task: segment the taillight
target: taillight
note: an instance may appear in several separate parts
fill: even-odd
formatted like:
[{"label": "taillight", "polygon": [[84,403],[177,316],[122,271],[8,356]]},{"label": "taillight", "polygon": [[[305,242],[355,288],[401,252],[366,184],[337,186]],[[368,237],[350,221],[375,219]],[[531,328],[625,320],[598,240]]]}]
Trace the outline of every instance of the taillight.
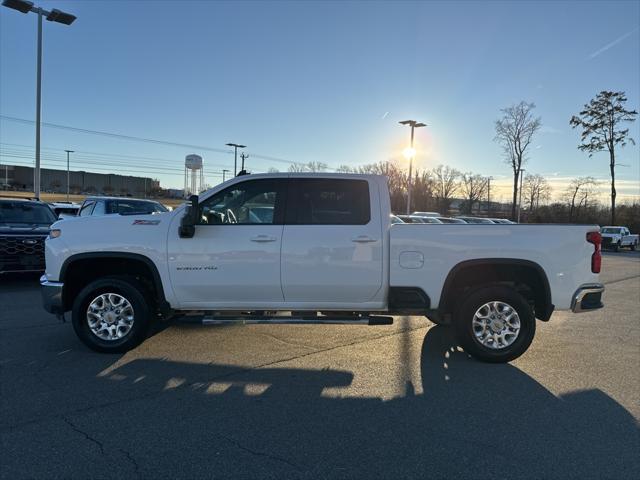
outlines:
[{"label": "taillight", "polygon": [[594,252],[591,258],[591,271],[594,273],[600,273],[601,267],[601,244],[602,238],[600,232],[588,232],[586,236],[586,240],[594,245]]}]

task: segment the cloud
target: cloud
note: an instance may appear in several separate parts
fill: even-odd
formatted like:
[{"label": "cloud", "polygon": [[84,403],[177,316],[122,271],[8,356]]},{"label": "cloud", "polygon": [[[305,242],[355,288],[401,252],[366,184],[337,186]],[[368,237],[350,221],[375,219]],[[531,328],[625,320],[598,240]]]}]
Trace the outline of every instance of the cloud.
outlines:
[{"label": "cloud", "polygon": [[623,41],[637,31],[640,27],[636,27],[636,28],[626,33],[620,37],[611,42],[589,55],[589,58],[592,59],[603,53],[618,44]]}]

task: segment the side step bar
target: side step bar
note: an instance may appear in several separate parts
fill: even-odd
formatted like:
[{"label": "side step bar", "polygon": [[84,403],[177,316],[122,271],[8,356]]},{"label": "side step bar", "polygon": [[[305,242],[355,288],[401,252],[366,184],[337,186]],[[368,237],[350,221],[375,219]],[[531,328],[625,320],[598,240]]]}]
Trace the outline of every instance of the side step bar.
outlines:
[{"label": "side step bar", "polygon": [[217,315],[213,316],[201,315],[197,316],[189,315],[183,317],[179,317],[178,321],[182,323],[195,323],[205,325],[238,324],[295,324],[300,325],[319,324],[366,325],[374,326],[393,325],[393,317],[389,316],[333,317],[328,316],[306,317],[270,316],[229,316]]}]

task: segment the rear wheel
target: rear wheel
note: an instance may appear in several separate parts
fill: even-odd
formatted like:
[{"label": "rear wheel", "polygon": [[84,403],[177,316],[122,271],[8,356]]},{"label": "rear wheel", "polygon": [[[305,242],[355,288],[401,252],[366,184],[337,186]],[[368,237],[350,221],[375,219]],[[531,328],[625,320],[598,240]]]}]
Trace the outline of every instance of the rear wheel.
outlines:
[{"label": "rear wheel", "polygon": [[145,289],[135,278],[124,276],[111,276],[91,282],[79,293],[74,302],[72,312],[72,322],[75,332],[83,343],[93,350],[106,353],[116,353],[125,352],[137,346],[145,339],[151,320],[151,311],[145,297]]},{"label": "rear wheel", "polygon": [[523,296],[510,287],[498,286],[486,286],[471,292],[464,297],[454,315],[454,325],[458,341],[469,354],[482,361],[496,363],[508,362],[519,357],[528,349],[535,335],[535,317],[532,309]]}]

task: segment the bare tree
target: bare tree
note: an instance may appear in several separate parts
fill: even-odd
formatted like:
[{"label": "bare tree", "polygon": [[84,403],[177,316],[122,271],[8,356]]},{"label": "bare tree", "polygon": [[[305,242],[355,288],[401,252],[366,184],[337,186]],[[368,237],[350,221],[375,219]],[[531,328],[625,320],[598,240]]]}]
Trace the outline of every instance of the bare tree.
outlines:
[{"label": "bare tree", "polygon": [[292,164],[289,168],[289,172],[322,172],[328,170],[328,164],[321,162],[317,162],[309,162],[305,164],[296,163]]},{"label": "bare tree", "polygon": [[451,201],[456,193],[459,189],[458,179],[461,175],[459,171],[448,166],[439,165],[431,171],[434,181],[434,195],[439,207],[440,213],[447,215]]},{"label": "bare tree", "polygon": [[538,208],[540,203],[548,201],[550,199],[551,189],[547,180],[542,175],[536,174],[527,174],[524,179],[523,188],[523,194],[529,207],[529,212],[532,212]]},{"label": "bare tree", "polygon": [[487,190],[487,178],[481,175],[470,172],[466,172],[461,175],[461,181],[460,185],[462,192],[465,197],[465,209],[466,213],[471,213],[475,203],[479,203],[480,199],[484,196]]},{"label": "bare tree", "polygon": [[352,173],[354,172],[354,168],[348,165],[346,165],[342,164],[344,165],[340,165],[336,171],[339,173]]},{"label": "bare tree", "polygon": [[267,173],[279,173],[279,170],[278,169],[274,167],[271,167],[269,168]]},{"label": "bare tree", "polygon": [[564,193],[565,200],[569,206],[569,221],[572,221],[575,214],[579,213],[580,209],[588,207],[589,198],[595,197],[598,183],[594,177],[580,177],[572,180]]},{"label": "bare tree", "polygon": [[532,112],[535,107],[535,104],[522,101],[518,104],[502,109],[503,117],[495,122],[495,129],[496,133],[494,140],[501,144],[505,157],[505,162],[511,166],[513,173],[513,196],[511,218],[515,221],[518,193],[518,181],[521,169],[523,164],[526,160],[527,150],[531,143],[534,135],[540,128],[542,124],[540,117],[535,118]]},{"label": "bare tree", "polygon": [[611,224],[615,226],[615,206],[616,200],[615,177],[615,146],[625,147],[628,142],[635,144],[634,139],[628,136],[629,129],[619,129],[620,124],[634,121],[638,111],[632,110],[626,110],[624,106],[627,100],[625,92],[600,91],[589,103],[584,105],[584,110],[580,112],[578,116],[573,116],[570,120],[570,124],[573,128],[582,127],[580,150],[589,152],[589,158],[596,152],[608,150],[611,179]]}]

